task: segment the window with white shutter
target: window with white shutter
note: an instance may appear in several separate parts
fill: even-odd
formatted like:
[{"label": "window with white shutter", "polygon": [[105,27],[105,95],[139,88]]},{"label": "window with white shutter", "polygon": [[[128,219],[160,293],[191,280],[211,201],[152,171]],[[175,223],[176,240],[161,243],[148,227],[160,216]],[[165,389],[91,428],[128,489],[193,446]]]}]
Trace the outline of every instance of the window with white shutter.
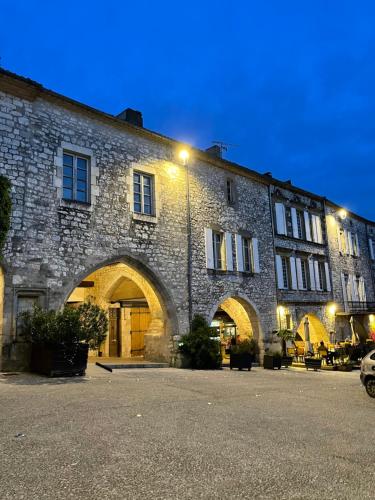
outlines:
[{"label": "window with white shutter", "polygon": [[205,238],[206,260],[206,267],[209,269],[214,269],[214,265],[213,244],[213,233],[212,229],[206,227],[205,232]]},{"label": "window with white shutter", "polygon": [[275,203],[276,222],[276,226],[277,232],[280,235],[287,235],[286,219],[285,208],[284,204],[280,203]]},{"label": "window with white shutter", "polygon": [[325,270],[326,288],[327,291],[331,291],[332,290],[331,283],[329,267],[329,265],[326,261],[324,264]]},{"label": "window with white shutter", "polygon": [[310,290],[316,290],[315,277],[314,261],[311,259],[308,260],[309,272],[309,278]]},{"label": "window with white shutter", "polygon": [[278,288],[281,289],[287,288],[285,286],[283,274],[283,267],[282,258],[280,255],[276,255],[276,266],[277,282]]},{"label": "window with white shutter", "polygon": [[238,234],[235,234],[236,257],[237,267],[237,271],[239,272],[243,272],[244,270],[243,252],[242,249],[242,236]]},{"label": "window with white shutter", "polygon": [[368,241],[369,243],[370,256],[371,260],[375,260],[375,242],[370,237]]},{"label": "window with white shutter", "polygon": [[306,211],[304,211],[304,218],[305,226],[306,240],[311,241],[312,241],[311,232],[310,220],[310,216],[308,212]]},{"label": "window with white shutter", "polygon": [[291,282],[291,287],[293,290],[297,290],[298,289],[297,282],[297,275],[296,264],[296,260],[294,257],[290,257],[289,262],[290,266]]},{"label": "window with white shutter", "polygon": [[259,246],[258,239],[256,238],[252,238],[252,254],[253,268],[253,272],[256,273],[260,273],[260,269],[259,252]]},{"label": "window with white shutter", "polygon": [[298,223],[297,212],[296,208],[292,207],[291,206],[291,211],[292,227],[293,237],[295,238],[299,238],[301,237],[299,233]]},{"label": "window with white shutter", "polygon": [[226,232],[225,235],[225,245],[226,265],[226,270],[229,271],[233,271],[234,269],[233,264],[233,260],[232,239],[232,235],[230,232]]}]

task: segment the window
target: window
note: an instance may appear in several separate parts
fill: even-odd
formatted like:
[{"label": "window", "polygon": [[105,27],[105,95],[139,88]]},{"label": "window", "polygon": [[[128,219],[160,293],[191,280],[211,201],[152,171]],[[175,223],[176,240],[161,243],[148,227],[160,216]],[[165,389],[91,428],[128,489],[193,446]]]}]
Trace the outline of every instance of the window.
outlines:
[{"label": "window", "polygon": [[223,268],[222,252],[223,240],[223,234],[219,232],[214,232],[212,233],[213,239],[213,250],[214,268],[220,270],[224,269]]},{"label": "window", "polygon": [[82,157],[71,153],[63,152],[63,197],[65,200],[76,201],[85,203],[89,203],[89,162],[88,158]]},{"label": "window", "polygon": [[226,194],[227,202],[229,205],[233,205],[235,202],[234,183],[233,179],[227,178],[226,185]]},{"label": "window", "polygon": [[251,260],[252,251],[251,240],[247,238],[242,238],[243,263],[244,271],[245,272],[251,272],[252,270],[252,258]]},{"label": "window", "polygon": [[133,177],[134,208],[134,212],[141,214],[149,215],[153,215],[153,176],[144,174],[138,172],[134,172]]},{"label": "window", "polygon": [[324,262],[318,262],[318,271],[320,287],[321,290],[326,290],[327,288],[326,284],[325,271],[325,267]]},{"label": "window", "polygon": [[307,289],[307,261],[305,260],[301,260],[301,276],[303,289]]},{"label": "window", "polygon": [[281,257],[282,266],[282,270],[283,284],[284,288],[287,289],[289,288],[289,282],[288,263],[288,257],[282,256],[284,257]]},{"label": "window", "polygon": [[305,238],[303,229],[304,217],[303,212],[299,210],[298,209],[296,213],[297,223],[297,228],[298,238],[303,239]]}]

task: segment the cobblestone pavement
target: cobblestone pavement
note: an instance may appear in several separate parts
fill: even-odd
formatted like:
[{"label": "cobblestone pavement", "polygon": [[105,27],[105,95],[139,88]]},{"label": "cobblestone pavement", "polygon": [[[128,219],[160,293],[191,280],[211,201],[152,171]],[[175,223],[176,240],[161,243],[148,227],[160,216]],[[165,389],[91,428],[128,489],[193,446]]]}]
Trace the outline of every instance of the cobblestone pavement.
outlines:
[{"label": "cobblestone pavement", "polygon": [[374,476],[375,448],[374,441],[375,401],[368,397],[360,385],[358,373],[309,372],[293,370],[271,371],[255,368],[251,372],[223,371],[209,372],[168,369],[123,370],[112,374],[90,364],[86,377],[79,379],[47,379],[33,375],[0,376],[1,465],[0,469],[1,499],[182,499],[213,498],[238,499],[374,499]]}]

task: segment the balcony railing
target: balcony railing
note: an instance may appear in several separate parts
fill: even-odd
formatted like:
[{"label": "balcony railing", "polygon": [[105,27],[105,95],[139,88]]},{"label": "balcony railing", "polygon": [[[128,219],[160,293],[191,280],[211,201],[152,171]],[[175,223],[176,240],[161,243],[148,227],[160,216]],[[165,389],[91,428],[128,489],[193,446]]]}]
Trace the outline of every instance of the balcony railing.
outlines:
[{"label": "balcony railing", "polygon": [[350,301],[349,300],[348,305],[349,312],[356,313],[370,312],[374,312],[375,314],[375,302],[366,302],[354,301]]}]

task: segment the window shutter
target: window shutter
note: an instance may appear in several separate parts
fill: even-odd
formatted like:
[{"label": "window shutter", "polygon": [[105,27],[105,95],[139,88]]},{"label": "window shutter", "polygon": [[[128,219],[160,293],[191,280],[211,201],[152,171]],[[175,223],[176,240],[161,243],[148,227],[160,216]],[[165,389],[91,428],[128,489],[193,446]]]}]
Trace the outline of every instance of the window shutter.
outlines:
[{"label": "window shutter", "polygon": [[313,214],[311,219],[312,225],[312,232],[313,240],[314,242],[318,242],[318,235],[317,231],[316,216],[314,215]]},{"label": "window shutter", "polygon": [[284,289],[283,271],[282,268],[282,260],[280,255],[276,255],[276,266],[277,280],[278,288],[280,289]]},{"label": "window shutter", "polygon": [[257,238],[252,238],[252,243],[253,271],[255,273],[260,273],[259,253],[259,249],[258,240]]},{"label": "window shutter", "polygon": [[315,278],[314,263],[312,259],[309,259],[308,264],[309,262],[309,269],[310,285],[310,289],[312,290],[316,290],[315,282]]},{"label": "window shutter", "polygon": [[237,234],[235,235],[236,251],[237,267],[237,271],[242,272],[244,271],[243,256],[242,242],[242,238],[241,235]]},{"label": "window shutter", "polygon": [[357,232],[355,235],[356,247],[356,256],[360,257],[360,253],[359,240]]},{"label": "window shutter", "polygon": [[365,285],[365,283],[364,279],[361,275],[360,279],[360,283],[359,298],[360,301],[365,302],[367,301]]},{"label": "window shutter", "polygon": [[285,208],[283,204],[281,203],[275,203],[276,219],[276,221],[277,233],[281,235],[286,235],[287,233],[286,227]]},{"label": "window shutter", "polygon": [[359,301],[359,292],[356,279],[356,276],[352,274],[351,276],[350,274],[351,282],[352,296],[352,300],[355,302]]},{"label": "window shutter", "polygon": [[318,261],[314,261],[314,265],[315,277],[316,290],[322,290],[322,285],[321,287],[319,272],[319,263]]},{"label": "window shutter", "polygon": [[349,255],[354,255],[353,246],[353,236],[351,232],[349,231],[347,232],[348,246],[348,251]]},{"label": "window shutter", "polygon": [[206,257],[206,267],[209,269],[214,269],[214,265],[213,246],[213,234],[212,229],[208,228],[205,228],[205,237]]},{"label": "window shutter", "polygon": [[299,238],[298,229],[297,217],[297,213],[296,208],[292,207],[291,209],[292,227],[293,233],[293,237],[298,238]]},{"label": "window shutter", "polygon": [[327,262],[325,262],[325,273],[326,281],[327,291],[331,291],[332,290],[330,277],[329,266]]},{"label": "window shutter", "polygon": [[348,300],[346,284],[345,279],[345,274],[343,273],[341,273],[341,281],[342,285],[343,299],[345,307],[346,311],[347,309],[347,304]]},{"label": "window shutter", "polygon": [[297,277],[298,289],[299,289],[303,290],[304,289],[302,277],[302,267],[301,260],[300,258],[296,258],[296,265]]},{"label": "window shutter", "polygon": [[349,240],[348,231],[344,229],[344,234],[345,248],[345,252],[347,255],[351,255],[350,254]]},{"label": "window shutter", "polygon": [[310,222],[309,213],[306,211],[304,211],[304,216],[305,228],[306,238],[308,241],[312,241],[311,237],[311,233]]},{"label": "window shutter", "polygon": [[232,234],[226,231],[225,236],[225,245],[226,265],[226,270],[228,271],[232,271],[234,270],[233,265],[233,260],[232,239]]},{"label": "window shutter", "polygon": [[316,216],[316,224],[317,238],[317,242],[321,244],[323,243],[322,229],[321,220],[320,216]]},{"label": "window shutter", "polygon": [[340,228],[337,224],[337,233],[338,245],[338,249],[341,254],[343,251],[342,244],[342,240],[341,235]]},{"label": "window shutter", "polygon": [[369,242],[370,256],[372,260],[375,260],[375,252],[374,243],[372,239],[370,238],[369,237]]},{"label": "window shutter", "polygon": [[291,279],[291,287],[293,290],[297,290],[298,289],[297,284],[296,262],[296,259],[293,257],[290,257],[290,261]]}]

